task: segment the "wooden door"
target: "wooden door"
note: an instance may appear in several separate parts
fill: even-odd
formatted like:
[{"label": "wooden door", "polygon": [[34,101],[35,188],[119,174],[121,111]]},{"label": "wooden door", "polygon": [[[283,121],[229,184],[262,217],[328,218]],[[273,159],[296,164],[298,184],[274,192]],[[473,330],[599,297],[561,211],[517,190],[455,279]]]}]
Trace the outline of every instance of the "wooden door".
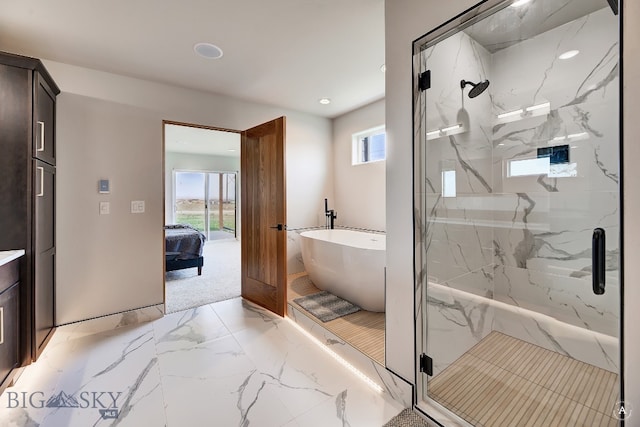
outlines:
[{"label": "wooden door", "polygon": [[242,132],[241,147],[241,248],[242,297],[264,307],[280,316],[284,316],[286,303],[286,206],[285,159],[285,118],[282,117]]}]

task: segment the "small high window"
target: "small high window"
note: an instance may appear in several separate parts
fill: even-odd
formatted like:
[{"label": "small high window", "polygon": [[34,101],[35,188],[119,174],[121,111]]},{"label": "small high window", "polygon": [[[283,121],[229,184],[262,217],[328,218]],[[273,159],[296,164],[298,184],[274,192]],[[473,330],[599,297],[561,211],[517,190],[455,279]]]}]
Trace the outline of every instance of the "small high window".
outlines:
[{"label": "small high window", "polygon": [[386,141],[385,126],[380,126],[375,128],[354,134],[352,140],[352,163],[353,165],[385,160],[386,156]]}]

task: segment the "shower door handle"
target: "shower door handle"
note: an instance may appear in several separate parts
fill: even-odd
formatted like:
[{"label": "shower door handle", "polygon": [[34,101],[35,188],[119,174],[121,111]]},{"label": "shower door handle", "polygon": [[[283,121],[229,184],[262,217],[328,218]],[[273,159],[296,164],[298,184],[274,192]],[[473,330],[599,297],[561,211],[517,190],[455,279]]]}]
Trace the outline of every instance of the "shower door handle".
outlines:
[{"label": "shower door handle", "polygon": [[596,228],[593,233],[592,242],[592,285],[594,294],[599,295],[604,294],[605,290],[606,255],[606,251],[605,230],[601,228]]}]

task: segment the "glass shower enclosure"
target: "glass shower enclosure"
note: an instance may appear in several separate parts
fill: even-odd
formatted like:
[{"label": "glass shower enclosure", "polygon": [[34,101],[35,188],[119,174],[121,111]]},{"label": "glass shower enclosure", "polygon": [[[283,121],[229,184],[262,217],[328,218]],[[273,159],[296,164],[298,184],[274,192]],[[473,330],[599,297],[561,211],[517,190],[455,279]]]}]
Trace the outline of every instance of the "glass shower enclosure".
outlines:
[{"label": "glass shower enclosure", "polygon": [[520,0],[507,2],[485,1],[414,42],[415,259],[418,385],[418,407],[428,412],[440,411],[455,424],[480,426],[573,425],[618,425],[620,355],[620,136],[619,19],[614,3],[603,0]]}]

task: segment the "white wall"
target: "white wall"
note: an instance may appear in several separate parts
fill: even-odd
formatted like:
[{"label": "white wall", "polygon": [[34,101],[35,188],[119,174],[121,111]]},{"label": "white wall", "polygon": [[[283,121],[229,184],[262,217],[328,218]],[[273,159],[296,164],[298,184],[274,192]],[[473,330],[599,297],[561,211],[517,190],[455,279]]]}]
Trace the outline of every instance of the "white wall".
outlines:
[{"label": "white wall", "polygon": [[[202,171],[225,172],[238,172],[237,181],[237,211],[240,212],[239,200],[240,198],[240,183],[239,179],[240,161],[240,156],[219,156],[171,152],[165,152],[165,224],[172,224],[175,222],[173,208],[173,192],[174,182],[173,171]],[[241,136],[238,133],[238,142]]]},{"label": "white wall", "polygon": [[624,286],[625,290],[624,301],[625,312],[624,320],[625,400],[635,407],[633,417],[628,425],[637,425],[640,419],[640,347],[637,329],[640,319],[640,311],[636,308],[640,298],[640,265],[637,260],[640,252],[640,226],[637,220],[640,216],[640,195],[637,190],[637,184],[640,180],[640,169],[637,164],[640,159],[640,145],[637,140],[640,133],[640,122],[637,117],[640,112],[640,59],[637,54],[640,48],[640,27],[636,24],[640,18],[640,3],[633,1],[623,1],[623,22],[623,59],[624,63],[623,72],[624,79],[623,88],[623,125],[624,129],[623,160],[624,193],[623,198],[624,220]]},{"label": "white wall", "polygon": [[[162,120],[170,120],[238,130],[242,130],[283,115],[287,117],[286,135],[287,211],[289,225],[304,225],[317,223],[317,201],[332,195],[331,160],[331,120],[270,106],[254,104],[234,99],[44,60],[45,65],[61,89],[57,113],[58,171],[57,196],[57,266],[56,323],[61,324],[160,303],[163,299],[163,208]],[[110,178],[113,192],[107,196],[98,196],[96,185],[99,178]],[[146,200],[146,213],[134,215],[129,213],[130,200]],[[99,216],[98,200],[111,200],[111,214]]]},{"label": "white wall", "polygon": [[334,186],[335,200],[329,200],[329,207],[335,209],[338,214],[336,221],[337,225],[384,231],[386,226],[385,208],[386,194],[385,181],[385,161],[356,165],[352,165],[352,135],[384,124],[385,118],[385,103],[383,99],[334,119],[333,124],[333,144]]},{"label": "white wall", "polygon": [[[61,324],[159,303],[163,300],[162,254],[163,236],[158,230],[162,230],[162,152],[154,145],[161,136],[161,128],[150,111],[127,105],[118,104],[63,92],[58,99],[57,109],[56,260],[56,323]],[[146,212],[142,214],[129,214],[131,200],[145,200]],[[110,195],[97,194],[98,179],[110,179]],[[99,215],[99,201],[109,201],[110,215]]]},{"label": "white wall", "polygon": [[[414,351],[413,286],[412,270],[413,266],[412,181],[412,49],[412,41],[475,4],[475,1],[442,2],[434,0],[394,0],[385,2],[386,79],[387,179],[387,286],[386,361],[387,367],[415,384]],[[626,400],[636,408],[635,418],[640,407],[640,367],[635,361],[640,360],[640,344],[635,327],[640,320],[638,310],[632,310],[635,302],[640,301],[640,267],[636,260],[640,247],[640,226],[632,219],[640,216],[640,195],[631,191],[634,182],[640,182],[640,169],[635,165],[640,159],[640,146],[637,142],[637,136],[640,132],[640,123],[635,118],[640,110],[640,61],[635,54],[640,48],[640,27],[632,25],[640,16],[640,4],[628,1],[624,3],[624,143],[624,177],[625,185],[624,202],[625,228],[624,232],[625,284],[625,380]]]},{"label": "white wall", "polygon": [[386,317],[386,367],[415,385],[414,315],[413,268],[414,249],[413,244],[413,170],[412,147],[412,42],[429,30],[434,28],[474,4],[473,1],[442,2],[434,0],[394,0],[385,2],[385,56],[386,72],[385,107],[387,142],[386,181],[387,252]]},{"label": "white wall", "polygon": [[[287,224],[290,229],[322,225],[319,221],[319,215],[324,209],[324,198],[334,198],[333,189],[334,184],[331,133],[331,124],[330,120],[302,114],[294,118],[290,113],[287,117],[286,141],[287,207]],[[291,259],[295,254],[289,252],[287,256]]]}]

